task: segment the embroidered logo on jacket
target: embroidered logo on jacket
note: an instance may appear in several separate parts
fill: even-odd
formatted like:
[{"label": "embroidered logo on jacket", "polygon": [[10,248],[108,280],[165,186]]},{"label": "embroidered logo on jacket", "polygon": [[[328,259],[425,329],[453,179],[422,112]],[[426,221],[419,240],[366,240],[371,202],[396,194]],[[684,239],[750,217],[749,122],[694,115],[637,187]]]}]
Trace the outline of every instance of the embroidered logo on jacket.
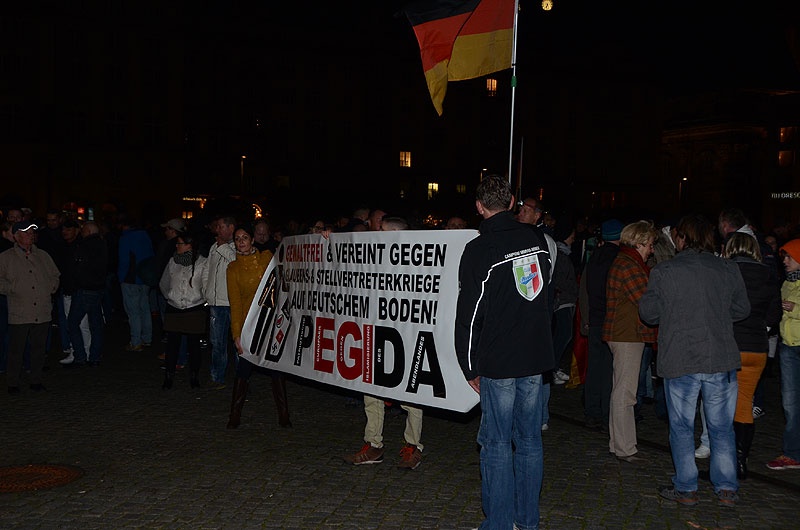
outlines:
[{"label": "embroidered logo on jacket", "polygon": [[542,291],[543,285],[538,257],[537,253],[532,255],[513,260],[512,264],[512,268],[518,292],[527,300],[533,300]]}]

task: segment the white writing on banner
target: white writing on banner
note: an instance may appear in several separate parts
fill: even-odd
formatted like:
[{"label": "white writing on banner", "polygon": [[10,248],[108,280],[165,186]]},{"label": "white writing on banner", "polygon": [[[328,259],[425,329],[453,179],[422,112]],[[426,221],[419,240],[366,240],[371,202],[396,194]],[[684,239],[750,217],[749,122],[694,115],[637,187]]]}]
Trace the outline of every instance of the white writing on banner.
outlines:
[{"label": "white writing on banner", "polygon": [[478,235],[474,230],[335,233],[328,240],[315,234],[284,238],[262,280],[245,322],[242,334],[243,354],[256,364],[336,386],[397,401],[466,412],[478,403],[479,397],[465,381],[454,352],[454,325],[458,286],[458,267],[465,244]]}]

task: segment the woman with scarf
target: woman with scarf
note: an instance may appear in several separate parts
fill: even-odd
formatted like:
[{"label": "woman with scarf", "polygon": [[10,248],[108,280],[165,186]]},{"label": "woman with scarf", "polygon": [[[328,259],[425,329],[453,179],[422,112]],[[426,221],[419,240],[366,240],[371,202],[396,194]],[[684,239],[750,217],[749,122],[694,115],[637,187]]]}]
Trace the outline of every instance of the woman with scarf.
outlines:
[{"label": "woman with scarf", "polygon": [[176,251],[163,273],[158,285],[167,303],[163,327],[167,335],[167,343],[165,365],[166,370],[162,390],[172,388],[180,345],[182,337],[186,336],[190,371],[190,384],[192,388],[198,388],[201,357],[200,350],[200,337],[207,333],[208,313],[206,309],[204,288],[208,274],[207,261],[205,257],[199,255],[195,246],[195,238],[188,234],[182,234],[176,238]]},{"label": "woman with scarf", "polygon": [[[241,338],[244,322],[265,271],[273,255],[269,250],[260,251],[254,247],[254,235],[249,229],[239,228],[234,232],[234,242],[236,249],[236,259],[227,267],[227,281],[228,295],[231,311],[231,329],[236,348],[239,354],[243,353]],[[239,357],[237,366],[230,413],[227,429],[235,429],[240,425],[241,413],[246,398],[249,381],[255,365],[246,359]],[[272,380],[272,391],[278,413],[279,423],[282,427],[291,427],[288,410],[288,402],[284,374],[269,370]]]},{"label": "woman with scarf", "polygon": [[638,303],[647,288],[649,271],[646,261],[653,252],[653,244],[658,234],[650,221],[638,221],[623,227],[620,239],[620,249],[609,270],[606,286],[606,316],[603,326],[602,339],[608,344],[613,356],[613,375],[609,409],[609,451],[622,461],[634,464],[646,462],[637,455],[635,411],[639,374],[645,343],[653,343],[656,339],[656,330],[641,323],[638,313]]}]

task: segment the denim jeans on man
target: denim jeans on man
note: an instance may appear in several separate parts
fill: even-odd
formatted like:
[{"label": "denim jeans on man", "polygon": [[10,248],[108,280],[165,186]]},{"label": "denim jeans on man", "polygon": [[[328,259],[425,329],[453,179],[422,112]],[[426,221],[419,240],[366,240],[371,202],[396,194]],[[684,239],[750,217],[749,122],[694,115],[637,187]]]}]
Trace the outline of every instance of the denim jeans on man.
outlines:
[{"label": "denim jeans on man", "polygon": [[695,449],[695,424],[697,400],[701,392],[703,397],[702,404],[704,410],[709,433],[711,453],[710,462],[710,478],[716,494],[721,490],[738,491],[736,449],[733,425],[738,389],[735,369],[729,372],[690,374],[676,378],[664,378],[670,429],[669,438],[675,471],[672,481],[677,491],[696,491],[698,474],[694,453]]},{"label": "denim jeans on man", "polygon": [[74,352],[74,365],[82,364],[86,358],[85,344],[80,324],[85,315],[88,319],[88,323],[91,335],[88,360],[91,363],[99,363],[101,359],[103,344],[104,322],[102,304],[103,290],[88,290],[78,289],[72,296],[67,321],[70,337]]},{"label": "denim jeans on man", "polygon": [[482,502],[486,520],[480,525],[482,530],[511,529],[514,525],[521,530],[534,530],[539,528],[539,502],[543,477],[543,453],[541,433],[541,393],[542,375],[516,378],[496,379],[480,377],[480,397],[482,416],[477,440],[481,447],[480,462],[482,481]]},{"label": "denim jeans on man", "polygon": [[148,345],[152,340],[152,324],[149,297],[150,286],[142,284],[123,283],[120,284],[124,309],[128,317],[130,329],[130,345],[135,346],[147,343]]},{"label": "denim jeans on man", "polygon": [[779,347],[779,358],[781,374],[781,397],[786,422],[783,437],[783,454],[795,460],[800,461],[800,392],[800,346],[789,346],[781,343]]},{"label": "denim jeans on man", "polygon": [[230,306],[210,306],[210,322],[209,335],[211,346],[211,365],[210,370],[212,382],[224,383],[226,374],[228,358],[228,346],[230,330]]}]

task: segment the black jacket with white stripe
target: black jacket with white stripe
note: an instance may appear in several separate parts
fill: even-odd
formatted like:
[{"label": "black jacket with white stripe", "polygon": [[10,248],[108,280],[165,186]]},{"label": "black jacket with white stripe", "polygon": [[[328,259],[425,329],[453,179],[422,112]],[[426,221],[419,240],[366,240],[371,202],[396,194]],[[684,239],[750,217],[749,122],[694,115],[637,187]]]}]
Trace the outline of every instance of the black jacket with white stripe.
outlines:
[{"label": "black jacket with white stripe", "polygon": [[543,373],[554,368],[554,361],[551,325],[553,290],[550,285],[552,264],[551,255],[555,256],[555,245],[539,228],[517,222],[509,211],[504,211],[484,220],[479,227],[480,235],[466,245],[459,267],[459,290],[455,328],[455,348],[462,371],[468,380],[481,376],[497,379],[521,377]]}]

